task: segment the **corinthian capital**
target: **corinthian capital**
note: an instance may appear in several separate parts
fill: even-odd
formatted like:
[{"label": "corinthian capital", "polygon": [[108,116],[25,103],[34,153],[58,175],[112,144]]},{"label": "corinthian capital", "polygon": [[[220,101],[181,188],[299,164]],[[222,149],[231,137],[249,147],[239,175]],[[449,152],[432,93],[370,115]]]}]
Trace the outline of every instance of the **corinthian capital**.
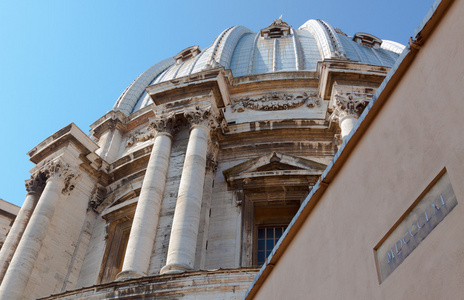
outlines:
[{"label": "corinthian capital", "polygon": [[360,93],[356,93],[338,92],[335,96],[334,111],[331,117],[332,120],[336,120],[338,121],[343,118],[347,116],[352,116],[358,118],[362,113],[370,100],[372,96],[371,94]]},{"label": "corinthian capital", "polygon": [[210,108],[205,109],[201,109],[197,106],[194,110],[189,110],[184,112],[184,115],[187,120],[191,125],[192,126],[196,125],[200,125],[208,127],[211,129],[213,129],[217,127],[219,123],[217,119],[213,114]]},{"label": "corinthian capital", "polygon": [[37,192],[37,193],[42,191],[44,187],[45,183],[45,181],[40,172],[35,172],[35,173],[31,175],[30,179],[26,180],[25,183],[25,187],[28,193]]},{"label": "corinthian capital", "polygon": [[74,189],[73,181],[78,175],[77,170],[76,170],[68,164],[59,159],[57,160],[52,160],[47,162],[44,166],[41,172],[45,178],[50,179],[50,178],[62,180],[64,184],[62,191],[62,193],[68,193]]},{"label": "corinthian capital", "polygon": [[154,130],[158,133],[167,133],[171,135],[173,135],[177,129],[178,128],[178,124],[176,123],[176,119],[174,114],[169,114],[171,115],[159,117],[152,119],[150,119],[150,121],[148,129],[150,131]]}]

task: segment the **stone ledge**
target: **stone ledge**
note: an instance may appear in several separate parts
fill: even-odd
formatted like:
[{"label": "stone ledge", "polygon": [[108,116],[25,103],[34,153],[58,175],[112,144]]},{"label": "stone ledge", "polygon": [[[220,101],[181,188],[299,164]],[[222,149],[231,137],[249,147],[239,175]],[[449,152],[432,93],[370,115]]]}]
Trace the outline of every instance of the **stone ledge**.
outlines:
[{"label": "stone ledge", "polygon": [[171,299],[182,297],[187,295],[193,297],[206,296],[214,298],[214,294],[218,292],[218,297],[226,294],[235,295],[237,299],[242,297],[260,269],[258,268],[241,268],[239,269],[224,269],[186,272],[179,274],[173,274],[149,276],[120,281],[116,281],[108,283],[86,287],[49,296],[41,299],[109,299],[142,298]]}]

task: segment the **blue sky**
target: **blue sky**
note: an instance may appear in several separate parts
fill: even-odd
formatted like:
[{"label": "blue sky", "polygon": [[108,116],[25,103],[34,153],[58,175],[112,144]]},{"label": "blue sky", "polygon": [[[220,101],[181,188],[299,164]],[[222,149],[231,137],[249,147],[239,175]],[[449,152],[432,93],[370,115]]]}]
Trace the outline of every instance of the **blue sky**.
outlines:
[{"label": "blue sky", "polygon": [[1,0],[0,5],[0,126],[2,133],[0,148],[0,198],[21,206],[25,196],[24,180],[30,177],[29,171],[33,166],[26,153],[43,140],[69,123],[74,122],[87,134],[91,124],[111,109],[118,97],[137,76],[154,64],[192,45],[198,45],[202,48],[209,46],[224,29],[236,25],[244,25],[255,32],[267,26],[282,14],[284,20],[296,29],[309,19],[322,19],[351,36],[357,32],[366,32],[383,39],[393,40],[405,44],[433,4],[434,0],[346,1],[336,0],[312,1],[139,1],[19,1]]}]

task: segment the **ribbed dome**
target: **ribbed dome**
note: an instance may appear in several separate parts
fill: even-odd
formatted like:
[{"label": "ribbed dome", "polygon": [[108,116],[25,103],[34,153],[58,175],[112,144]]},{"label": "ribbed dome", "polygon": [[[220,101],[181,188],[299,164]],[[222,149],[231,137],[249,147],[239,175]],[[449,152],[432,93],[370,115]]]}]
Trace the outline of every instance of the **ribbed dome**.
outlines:
[{"label": "ribbed dome", "polygon": [[327,59],[346,59],[354,62],[391,67],[394,63],[404,47],[396,42],[381,40],[371,35],[363,33],[357,33],[353,39],[338,29],[335,29],[322,20],[309,20],[298,29],[293,29],[278,18],[270,26],[256,33],[243,26],[237,26],[226,29],[217,37],[212,45],[201,51],[196,47],[187,48],[173,58],[166,59],[153,66],[137,78],[124,92],[118,100],[113,109],[120,110],[126,114],[132,113],[150,104],[151,101],[145,90],[147,86],[196,73],[212,67],[221,66],[232,71],[234,77],[285,71],[316,71],[317,63]]}]

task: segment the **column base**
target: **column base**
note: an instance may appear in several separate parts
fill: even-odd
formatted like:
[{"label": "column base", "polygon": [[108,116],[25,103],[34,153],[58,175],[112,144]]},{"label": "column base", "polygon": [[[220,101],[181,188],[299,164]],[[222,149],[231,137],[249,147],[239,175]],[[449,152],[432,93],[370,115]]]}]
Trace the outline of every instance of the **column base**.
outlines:
[{"label": "column base", "polygon": [[166,265],[160,270],[160,274],[175,274],[182,273],[193,270],[190,266],[185,265],[181,264],[168,264],[170,265]]},{"label": "column base", "polygon": [[116,279],[116,281],[120,281],[137,278],[142,277],[147,275],[145,274],[140,272],[129,270],[125,271],[123,271],[117,274]]}]

